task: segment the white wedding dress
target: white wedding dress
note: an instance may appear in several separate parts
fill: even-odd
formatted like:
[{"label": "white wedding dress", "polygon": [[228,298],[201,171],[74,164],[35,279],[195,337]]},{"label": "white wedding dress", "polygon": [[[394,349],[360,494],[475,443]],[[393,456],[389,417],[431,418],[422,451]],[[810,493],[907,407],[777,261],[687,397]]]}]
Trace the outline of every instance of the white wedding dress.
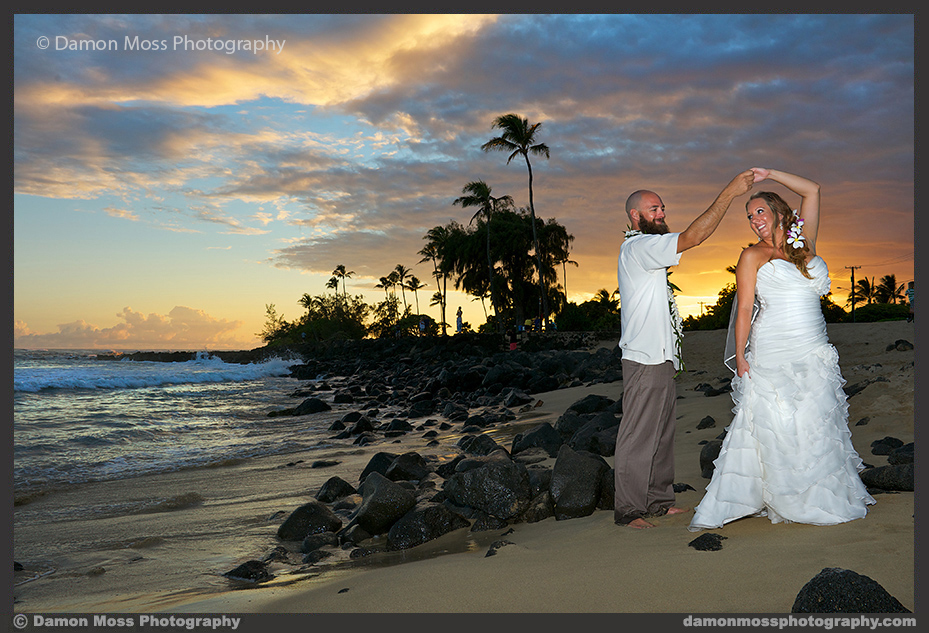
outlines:
[{"label": "white wedding dress", "polygon": [[867,505],[875,503],[858,476],[864,466],[852,443],[848,422],[848,408],[836,349],[829,343],[819,298],[831,289],[826,262],[816,255],[807,267],[812,279],[805,278],[791,261],[776,259],[765,263],[757,272],[756,295],[758,311],[752,325],[746,357],[750,367],[748,375],[732,377],[733,418],[714,464],[713,476],[688,528],[692,531],[719,527],[745,516],[767,516],[773,523],[792,522],[829,526],[866,516]]}]

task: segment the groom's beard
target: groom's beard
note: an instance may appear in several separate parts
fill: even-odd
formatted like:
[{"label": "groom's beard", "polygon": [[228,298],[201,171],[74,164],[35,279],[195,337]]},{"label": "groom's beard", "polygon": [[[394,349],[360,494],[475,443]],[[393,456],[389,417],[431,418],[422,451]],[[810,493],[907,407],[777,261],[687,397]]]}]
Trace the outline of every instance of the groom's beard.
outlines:
[{"label": "groom's beard", "polygon": [[645,234],[656,234],[661,235],[669,233],[669,229],[663,218],[658,220],[650,221],[640,217],[639,224],[639,229]]}]

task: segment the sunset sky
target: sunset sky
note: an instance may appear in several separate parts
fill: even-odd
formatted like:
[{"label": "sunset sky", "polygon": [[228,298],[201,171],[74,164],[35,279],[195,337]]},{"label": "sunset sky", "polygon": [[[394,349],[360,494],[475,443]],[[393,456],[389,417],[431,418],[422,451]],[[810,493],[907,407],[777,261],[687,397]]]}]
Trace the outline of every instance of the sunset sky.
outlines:
[{"label": "sunset sky", "polygon": [[[297,300],[305,293],[320,295],[337,264],[355,272],[346,288],[373,303],[384,297],[377,281],[401,263],[428,285],[419,293],[420,311],[438,317],[430,264],[419,263],[426,230],[454,219],[466,225],[474,211],[451,204],[469,181],[483,179],[499,194],[528,206],[526,163],[479,147],[494,136],[494,117],[513,112],[542,124],[537,138],[551,149],[550,159],[533,158],[535,209],[540,219],[556,218],[575,237],[566,283],[569,299],[580,303],[601,289],[616,289],[616,259],[625,226],[624,200],[636,188],[654,189],[664,199],[671,231],[682,231],[738,172],[756,165],[808,176],[822,185],[822,219],[818,250],[830,266],[836,303],[845,304],[853,268],[856,280],[894,274],[899,284],[914,278],[914,15],[892,15],[350,15],[210,15],[16,15],[14,19],[14,347],[26,348],[179,349],[247,349],[259,346],[267,303],[290,321],[304,313]],[[753,238],[744,215],[744,197],[736,201],[717,232],[673,269],[683,314],[699,314],[734,277],[725,270]],[[452,292],[448,319],[459,305],[473,326],[485,321],[481,302]],[[798,197],[771,182],[767,188],[796,204]]]}]

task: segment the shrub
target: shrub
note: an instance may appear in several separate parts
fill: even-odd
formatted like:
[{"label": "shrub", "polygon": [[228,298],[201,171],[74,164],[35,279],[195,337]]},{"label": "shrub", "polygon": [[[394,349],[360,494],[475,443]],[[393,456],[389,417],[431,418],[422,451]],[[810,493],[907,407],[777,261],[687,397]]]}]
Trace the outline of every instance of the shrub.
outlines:
[{"label": "shrub", "polygon": [[[870,322],[900,320],[905,320],[909,314],[909,307],[905,304],[874,303],[854,308],[854,322]],[[852,322],[852,314],[849,312],[844,322]]]}]

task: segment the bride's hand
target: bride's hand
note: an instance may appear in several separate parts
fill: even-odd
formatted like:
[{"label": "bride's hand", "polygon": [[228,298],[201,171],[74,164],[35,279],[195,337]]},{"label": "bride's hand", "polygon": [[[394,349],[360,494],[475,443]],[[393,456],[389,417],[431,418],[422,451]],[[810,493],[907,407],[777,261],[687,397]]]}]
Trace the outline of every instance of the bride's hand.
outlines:
[{"label": "bride's hand", "polygon": [[748,374],[750,369],[747,360],[736,358],[736,371],[737,375],[741,378]]},{"label": "bride's hand", "polygon": [[750,169],[754,174],[754,178],[753,182],[756,183],[765,180],[769,176],[770,170],[764,168],[754,167]]}]

